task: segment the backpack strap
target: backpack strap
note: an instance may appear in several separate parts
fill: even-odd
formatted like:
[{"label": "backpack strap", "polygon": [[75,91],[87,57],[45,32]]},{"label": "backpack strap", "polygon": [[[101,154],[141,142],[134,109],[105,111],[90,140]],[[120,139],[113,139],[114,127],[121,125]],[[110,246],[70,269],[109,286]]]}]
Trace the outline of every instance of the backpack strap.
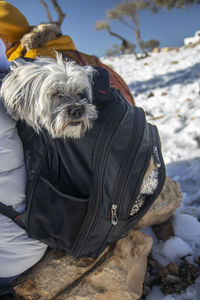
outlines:
[{"label": "backpack strap", "polygon": [[[16,292],[15,291],[12,287],[8,286],[1,286],[0,289],[0,299],[3,300],[1,299],[7,300],[5,299],[10,300],[17,300],[16,296]],[[15,279],[14,277],[13,280]]]},{"label": "backpack strap", "polygon": [[0,213],[13,220],[14,221],[20,214],[16,211],[14,210],[12,206],[8,206],[4,204],[1,201],[0,204]]},{"label": "backpack strap", "polygon": [[4,204],[1,201],[0,203],[0,214],[4,215],[9,218],[19,226],[24,229],[26,230],[26,227],[24,221],[24,214],[21,214],[19,213],[15,210],[14,210],[12,206],[8,206]]},{"label": "backpack strap", "polygon": [[86,66],[86,65],[79,51],[75,50],[75,52],[82,65],[82,66]]}]

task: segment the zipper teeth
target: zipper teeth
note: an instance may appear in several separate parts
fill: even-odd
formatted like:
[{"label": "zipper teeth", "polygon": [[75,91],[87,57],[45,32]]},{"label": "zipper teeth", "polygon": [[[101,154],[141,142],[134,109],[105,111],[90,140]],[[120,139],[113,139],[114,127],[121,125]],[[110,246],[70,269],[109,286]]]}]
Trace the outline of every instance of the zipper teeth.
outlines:
[{"label": "zipper teeth", "polygon": [[[138,194],[140,185],[141,185],[144,175],[150,162],[151,154],[152,154],[153,142],[153,135],[152,128],[151,124],[150,126],[148,125],[150,137],[150,144],[148,148],[148,150],[146,154],[145,160],[145,164],[142,170],[142,174],[141,172],[140,177],[137,184],[135,188],[135,193],[131,196],[134,198]],[[132,202],[128,209],[128,213],[129,211],[130,213],[132,206],[135,204],[133,203]]]},{"label": "zipper teeth", "polygon": [[[132,139],[129,144],[127,153],[123,163],[123,166],[121,167],[121,171],[118,177],[118,180],[116,184],[114,185],[117,187],[114,193],[112,194],[114,195],[113,198],[114,199],[112,203],[117,205],[120,204],[118,208],[118,212],[119,212],[122,204],[123,204],[124,200],[124,196],[127,184],[127,178],[129,177],[130,171],[131,171],[133,162],[138,149],[139,140],[140,140],[137,135],[136,137],[136,141],[134,138],[137,132],[138,126],[143,122],[141,122],[141,118],[139,117],[139,113],[142,112],[140,109],[138,114],[137,112],[136,117],[138,119],[134,120],[133,125],[136,124],[136,126],[134,126],[134,133]],[[121,174],[124,173],[123,170],[125,165],[127,165],[127,160],[129,160],[131,152],[132,159],[129,168],[127,168],[125,176],[123,176],[123,180],[121,184],[117,184],[119,180],[122,177]],[[133,144],[136,144],[135,150],[132,154]],[[121,190],[118,192],[119,188]],[[116,195],[116,199],[115,201],[115,197]],[[140,124],[137,123],[139,123],[140,121]],[[121,202],[120,200],[121,198]]]},{"label": "zipper teeth", "polygon": [[[94,193],[97,194],[97,199],[95,209],[95,211],[93,212],[93,216],[88,229],[86,235],[83,240],[78,251],[77,257],[81,256],[82,251],[83,251],[88,239],[91,230],[93,226],[94,222],[96,218],[96,215],[99,209],[99,192],[98,194],[99,189],[99,185],[98,183],[97,185],[97,189],[95,189],[93,184],[92,191],[92,196]],[[115,114],[115,123],[113,124],[112,125],[112,129],[114,125],[116,130],[112,130],[112,135],[108,134],[106,141],[104,141],[104,146],[109,140],[109,143],[112,139],[115,134],[117,129],[120,125],[122,120],[124,119],[124,114],[123,116],[118,123],[117,121],[117,117]],[[98,177],[97,181],[99,184],[100,179],[102,180],[102,176],[101,174],[101,179],[99,173],[103,174],[104,172],[105,167],[105,163],[107,160],[107,156],[110,142],[109,144],[108,142],[108,146],[106,147],[105,156],[101,155],[101,158],[102,156],[104,160],[103,167],[104,165],[103,172],[98,171]],[[85,228],[88,221],[89,217],[91,214],[91,208],[88,208],[88,213],[85,219],[85,221],[79,234],[80,237]],[[111,111],[107,119],[109,119],[111,115],[114,115],[115,111],[119,113],[121,116],[121,112],[122,113],[116,102],[116,104],[115,109]],[[98,145],[103,133],[105,126],[102,129],[100,134],[97,140],[95,148],[97,149],[97,145]],[[72,248],[72,252],[77,248],[77,244]],[[124,113],[126,114],[127,109],[128,109],[126,105]],[[100,162],[98,166],[101,166]],[[92,169],[94,169],[93,167],[92,165]],[[117,127],[115,124],[116,123]],[[95,154],[94,157],[96,156]]]},{"label": "zipper teeth", "polygon": [[[136,200],[136,195],[138,194],[139,190],[140,187],[144,177],[146,171],[150,161],[152,150],[151,152],[152,147],[152,143],[151,145],[151,149],[149,146],[149,149],[146,155],[145,162],[146,162],[144,168],[143,166],[142,174],[141,172],[140,177],[137,184],[136,183],[135,192],[136,193],[132,194],[132,196],[133,200],[135,198]],[[130,212],[132,208],[135,203],[135,202],[129,205],[128,212],[130,216]]]},{"label": "zipper teeth", "polygon": [[[146,205],[145,208],[146,209],[150,206],[153,200],[156,199],[158,194],[160,193],[162,184],[162,178],[166,177],[165,176],[163,177],[161,168],[165,166],[164,165],[162,158],[162,155],[160,155],[160,164],[161,164],[159,168],[158,169],[160,180],[160,186],[159,184],[155,192],[150,198],[150,199]],[[155,139],[154,137],[154,133],[153,131],[155,127],[152,126],[154,125],[149,124],[150,131],[151,137],[151,147],[152,149],[155,144],[159,144],[158,137],[157,132],[156,135]],[[141,214],[145,214],[145,211],[143,210],[141,210],[134,215],[131,217],[137,216],[138,218]],[[131,210],[132,206],[132,204],[129,208],[129,212]],[[165,173],[165,167],[164,169],[164,175]]]}]

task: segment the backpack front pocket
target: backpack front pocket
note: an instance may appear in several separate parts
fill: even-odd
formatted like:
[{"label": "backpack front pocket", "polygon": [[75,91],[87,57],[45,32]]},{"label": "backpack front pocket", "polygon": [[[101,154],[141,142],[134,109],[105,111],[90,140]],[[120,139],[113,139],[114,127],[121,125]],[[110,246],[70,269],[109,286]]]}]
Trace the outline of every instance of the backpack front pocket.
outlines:
[{"label": "backpack front pocket", "polygon": [[38,239],[48,244],[50,247],[69,252],[73,245],[73,244],[77,237],[87,212],[88,198],[81,198],[74,195],[70,195],[62,192],[52,183],[44,177],[40,175],[37,180],[28,214],[28,231],[31,237]]}]

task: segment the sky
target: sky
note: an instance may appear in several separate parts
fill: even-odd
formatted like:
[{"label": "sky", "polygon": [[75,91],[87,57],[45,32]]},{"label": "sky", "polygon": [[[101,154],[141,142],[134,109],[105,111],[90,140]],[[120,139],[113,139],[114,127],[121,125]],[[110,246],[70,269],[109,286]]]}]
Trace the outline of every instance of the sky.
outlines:
[{"label": "sky", "polygon": [[[95,22],[101,20],[106,20],[106,11],[113,8],[123,0],[75,0],[71,1],[67,0],[58,0],[58,2],[67,16],[64,21],[61,29],[63,34],[70,35],[79,51],[95,55],[99,57],[103,56],[108,48],[115,44],[120,45],[120,40],[109,35],[106,30],[100,31],[95,31]],[[160,47],[172,46],[175,47],[183,45],[184,37],[191,36],[200,28],[200,5],[194,5],[186,9],[178,9],[170,11],[170,12],[164,9],[157,14],[152,14],[151,12],[141,11],[140,16],[140,26],[142,38],[145,41],[152,39],[156,39],[160,41]],[[9,2],[18,8],[26,17],[31,25],[36,25],[42,22],[46,22],[48,21],[44,7],[40,4],[40,0],[29,1],[25,0],[9,0]],[[112,31],[117,32],[133,43],[136,43],[134,32],[124,25],[116,21],[110,23]],[[45,0],[51,9],[52,17],[57,18],[51,5],[50,0]]]}]

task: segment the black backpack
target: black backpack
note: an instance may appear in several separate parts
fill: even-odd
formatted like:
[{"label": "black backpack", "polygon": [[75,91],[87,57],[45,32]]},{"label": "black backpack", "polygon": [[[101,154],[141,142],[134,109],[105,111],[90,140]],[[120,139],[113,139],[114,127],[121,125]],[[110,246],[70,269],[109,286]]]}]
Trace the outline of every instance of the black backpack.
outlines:
[{"label": "black backpack", "polygon": [[[103,68],[95,80],[94,99],[99,115],[91,131],[86,133],[84,137],[78,140],[70,139],[52,139],[46,131],[36,135],[33,129],[20,122],[18,127],[24,146],[28,177],[27,190],[27,209],[21,216],[11,208],[1,204],[0,211],[12,219],[20,226],[26,229],[30,237],[46,242],[51,248],[62,250],[75,257],[90,257],[95,258],[109,245],[115,242],[127,234],[130,230],[144,215],[158,196],[163,186],[165,178],[165,170],[157,128],[146,122],[144,111],[140,108],[132,107],[118,90],[110,88],[107,72]],[[151,155],[158,168],[158,187],[152,195],[146,195],[144,201],[139,206],[136,202],[142,182],[150,162]]]}]

